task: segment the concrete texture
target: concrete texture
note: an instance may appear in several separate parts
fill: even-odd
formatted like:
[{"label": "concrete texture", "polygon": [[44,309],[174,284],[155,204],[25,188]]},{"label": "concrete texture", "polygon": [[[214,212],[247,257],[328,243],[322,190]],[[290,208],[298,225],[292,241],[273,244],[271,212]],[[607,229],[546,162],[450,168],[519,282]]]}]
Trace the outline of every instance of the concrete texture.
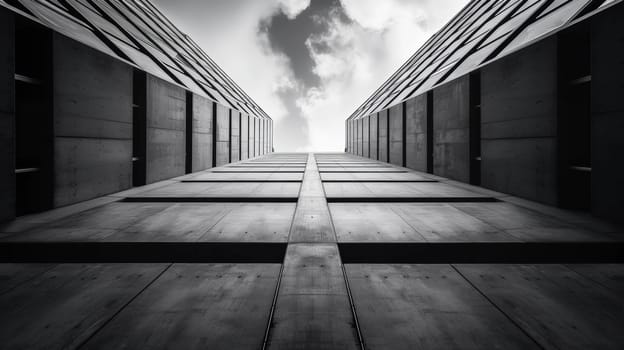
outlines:
[{"label": "concrete texture", "polygon": [[433,157],[434,161],[433,166],[434,174],[463,182],[469,182],[470,171],[469,166],[469,90],[468,77],[464,76],[435,89],[433,93]]},{"label": "concrete texture", "polygon": [[255,151],[256,143],[255,132],[256,134],[255,128],[255,124],[256,118],[252,116],[249,116],[249,145],[248,143],[249,151],[249,158],[254,158],[256,155]]},{"label": "concrete texture", "polygon": [[370,121],[369,116],[366,116],[362,118],[362,135],[363,133],[362,142],[362,148],[363,146],[362,156],[365,157],[369,158],[370,156],[370,138],[369,140],[370,135],[369,133],[370,127],[369,129]]},{"label": "concrete texture", "polygon": [[147,132],[147,144],[146,151],[147,155],[146,170],[147,183],[150,183],[184,174],[185,170],[185,120],[186,112],[185,91],[181,88],[148,74],[147,79],[147,116],[146,120]]},{"label": "concrete texture", "polygon": [[[131,187],[132,178],[132,71],[130,67],[106,55],[60,35],[54,35],[53,43],[54,155],[54,207],[70,204],[115,192]],[[184,168],[184,104],[181,108],[180,121],[175,127],[181,132],[175,135],[183,141],[164,163],[153,147],[147,147],[153,157],[150,163],[152,171],[152,181],[183,174]],[[165,163],[175,164],[179,167],[171,172],[164,170],[160,176],[156,175]],[[163,143],[168,143],[169,134],[152,135],[149,141],[155,142],[154,137],[160,137]],[[184,101],[184,94],[177,97]],[[154,113],[156,118],[165,116]],[[156,124],[161,127],[155,120],[150,119]],[[153,99],[151,103],[159,103]]]},{"label": "concrete texture", "polygon": [[389,155],[389,162],[398,166],[403,166],[403,132],[404,128],[403,121],[403,104],[402,103],[392,106],[389,110]]},{"label": "concrete texture", "polygon": [[427,171],[427,101],[426,94],[422,94],[405,102],[406,114],[405,137],[406,135],[406,162],[405,166],[411,169],[423,172]]},{"label": "concrete texture", "polygon": [[389,162],[389,141],[388,118],[388,110],[383,110],[378,113],[378,150],[379,160],[385,162]]},{"label": "concrete texture", "polygon": [[15,218],[15,159],[15,83],[14,79],[15,65],[14,36],[14,18],[12,13],[0,7],[0,45],[3,49],[0,55],[0,164],[4,164],[0,169],[0,192],[4,194],[0,198],[0,223]]},{"label": "concrete texture", "polygon": [[241,160],[245,160],[249,158],[249,146],[250,142],[249,125],[249,118],[248,114],[244,113],[240,113],[240,124],[241,136],[240,140],[241,140],[240,146]]},{"label": "concrete texture", "polygon": [[240,112],[233,110],[232,109],[231,114],[230,127],[231,125],[230,134],[230,162],[236,162],[240,160],[240,141],[241,137],[240,118]]},{"label": "concrete texture", "polygon": [[216,131],[216,166],[221,166],[230,162],[230,109],[217,103],[216,108],[216,124],[217,122]]},{"label": "concrete texture", "polygon": [[213,101],[199,95],[193,94],[193,107],[192,153],[192,172],[204,170],[212,167],[213,162],[212,158],[213,154]]},{"label": "concrete texture", "polygon": [[[19,219],[0,227],[0,247],[3,259],[20,249],[22,263],[56,254],[51,264],[0,263],[0,305],[8,317],[0,318],[0,340],[7,348],[73,348],[132,347],[169,348],[181,345],[185,348],[351,349],[372,348],[482,348],[484,343],[493,348],[620,348],[624,341],[618,329],[624,320],[623,277],[622,264],[539,264],[531,262],[541,250],[555,257],[566,244],[581,244],[585,249],[575,251],[576,257],[587,258],[586,251],[597,245],[603,255],[622,243],[621,228],[603,221],[453,181],[356,156],[336,153],[303,154],[277,153],[128,190],[100,199]],[[415,245],[422,247],[421,254],[435,248],[439,253],[436,264],[388,263],[402,249]],[[524,264],[504,263],[507,256],[491,253],[511,246],[523,253]],[[476,265],[449,262],[467,256],[484,260]],[[259,262],[258,254],[282,247],[269,261]],[[86,248],[98,256],[85,262],[76,256]],[[409,198],[427,198],[432,202],[397,202]],[[449,202],[450,196],[466,196],[463,202]],[[360,251],[359,262],[353,262],[352,250]],[[329,168],[341,168],[342,173],[322,173]],[[24,249],[38,246],[45,250],[27,253]],[[474,256],[467,252],[476,247],[483,250]],[[120,265],[105,260],[129,259]],[[227,262],[219,261],[215,252],[227,257]],[[335,199],[352,198],[350,202],[335,203]],[[419,253],[411,253],[412,260],[422,258]],[[338,197],[332,188],[345,190]],[[305,172],[285,173],[286,168]],[[478,202],[486,197],[497,201]]]},{"label": "concrete texture", "polygon": [[624,88],[621,77],[624,73],[624,26],[621,19],[624,14],[624,8],[621,3],[611,11],[592,19],[591,28],[591,118],[591,202],[592,212],[597,215],[622,222],[624,219],[621,214],[624,209],[624,187],[621,180],[624,176],[624,165],[622,161],[620,150],[624,149],[624,121],[622,117],[624,110]]},{"label": "concrete texture", "polygon": [[557,204],[557,91],[556,42],[553,38],[542,41],[484,67],[481,74],[482,93],[481,100],[482,142],[481,166],[482,170],[481,182],[483,187],[550,204]]},{"label": "concrete texture", "polygon": [[369,116],[370,120],[370,127],[369,125],[370,133],[370,143],[370,151],[369,158],[374,160],[378,160],[378,114],[376,113]]}]

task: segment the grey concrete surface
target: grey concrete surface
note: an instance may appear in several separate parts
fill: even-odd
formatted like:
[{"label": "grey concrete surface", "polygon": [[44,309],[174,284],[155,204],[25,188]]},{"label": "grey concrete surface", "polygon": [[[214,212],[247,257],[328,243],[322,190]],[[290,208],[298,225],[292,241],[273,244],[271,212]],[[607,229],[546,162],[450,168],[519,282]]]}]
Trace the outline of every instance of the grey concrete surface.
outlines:
[{"label": "grey concrete surface", "polygon": [[[105,348],[116,347],[249,349],[374,349],[501,348],[619,348],[624,343],[618,331],[624,321],[623,292],[624,269],[621,264],[571,263],[538,264],[487,263],[476,264],[353,263],[342,256],[344,244],[379,244],[389,257],[393,254],[392,243],[417,244],[442,247],[441,254],[451,260],[466,247],[514,245],[545,243],[561,244],[566,243],[598,244],[605,247],[623,242],[622,228],[600,220],[439,177],[356,156],[339,153],[278,153],[193,173],[65,208],[21,218],[0,228],[0,253],[20,244],[56,244],[66,255],[46,263],[0,263],[0,305],[7,317],[0,318],[0,339],[6,348]],[[134,259],[146,258],[151,245],[159,244],[172,250],[191,243],[199,254],[212,245],[223,244],[232,254],[244,252],[244,244],[257,244],[255,250],[278,244],[284,248],[276,264],[251,260],[230,262],[159,260],[149,264],[69,261],[75,244],[101,247],[102,257],[114,258],[116,244],[132,247]],[[436,199],[429,203],[388,201],[412,197]],[[448,202],[450,196],[463,196],[464,202]],[[280,169],[302,168],[304,172],[288,173]],[[457,244],[455,253],[443,250],[449,244]],[[322,169],[344,169],[339,173],[322,173]],[[474,202],[483,198],[494,198],[496,202]],[[531,248],[523,248],[530,261]],[[275,201],[287,197],[288,203]],[[241,169],[230,174],[226,169]],[[227,201],[211,202],[216,197]],[[377,169],[400,171],[389,173]],[[199,198],[201,202],[184,202]]]},{"label": "grey concrete surface", "polygon": [[[59,35],[54,35],[53,46],[53,68],[54,169],[54,207],[61,206],[124,190],[132,186],[132,68],[102,53]],[[153,157],[149,167],[154,169],[164,165],[151,147]],[[154,181],[181,174],[175,170],[150,178]],[[174,162],[173,157],[185,154],[178,149],[177,154],[172,154],[171,162]]]},{"label": "grey concrete surface", "polygon": [[147,84],[147,184],[185,174],[185,145],[186,129],[185,125],[186,111],[185,90],[158,78],[148,75]]}]

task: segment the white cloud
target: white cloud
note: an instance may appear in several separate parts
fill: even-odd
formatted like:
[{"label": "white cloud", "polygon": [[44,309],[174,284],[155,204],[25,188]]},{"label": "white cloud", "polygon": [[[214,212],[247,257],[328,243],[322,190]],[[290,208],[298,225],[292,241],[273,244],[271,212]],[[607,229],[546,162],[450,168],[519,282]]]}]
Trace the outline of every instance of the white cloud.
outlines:
[{"label": "white cloud", "polygon": [[310,5],[310,0],[280,0],[279,2],[282,11],[290,20],[295,18]]},{"label": "white cloud", "polygon": [[[310,0],[218,0],[213,1],[195,0],[188,0],[184,2],[161,0],[156,0],[157,4],[177,26],[199,44],[206,53],[253,99],[278,123],[286,117],[288,112],[285,104],[277,93],[290,89],[297,88],[298,84],[290,65],[289,58],[283,54],[272,50],[266,33],[259,30],[262,23],[281,10],[289,17],[295,17],[309,5]],[[275,147],[279,149],[279,135],[275,134]]]},{"label": "white cloud", "polygon": [[344,149],[344,120],[416,50],[430,36],[465,4],[467,0],[429,0],[421,2],[393,0],[376,1],[370,0],[340,0],[345,12],[352,22],[346,24],[335,11],[327,19],[328,31],[308,39],[307,44],[314,61],[314,71],[321,79],[320,87],[307,91],[297,102],[309,124],[310,144],[304,149],[318,151],[339,151]]},{"label": "white cloud", "polygon": [[[308,39],[306,43],[314,62],[313,72],[320,77],[320,86],[303,92],[291,69],[288,56],[272,50],[267,34],[259,30],[259,26],[280,11],[290,18],[295,18],[310,5],[310,0],[194,0],[178,1],[156,0],[159,5],[178,26],[195,40],[276,122],[275,147],[281,151],[341,151],[344,147],[344,120],[395,70],[431,35],[465,4],[466,0],[340,0],[347,16],[352,20],[348,23],[343,22],[336,11],[330,17],[318,19],[327,23],[327,30]],[[285,130],[288,110],[279,93],[288,90],[297,92],[300,96],[296,102],[308,124],[309,142],[300,141],[301,146],[288,149],[280,144],[279,130]]]}]

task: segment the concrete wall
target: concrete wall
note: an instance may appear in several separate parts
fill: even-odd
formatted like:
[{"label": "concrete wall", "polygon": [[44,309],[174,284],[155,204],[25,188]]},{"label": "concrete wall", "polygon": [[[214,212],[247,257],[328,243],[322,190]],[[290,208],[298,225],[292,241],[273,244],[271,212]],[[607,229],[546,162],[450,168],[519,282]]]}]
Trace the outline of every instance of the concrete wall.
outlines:
[{"label": "concrete wall", "polygon": [[370,152],[369,158],[376,160],[378,151],[377,153],[378,136],[377,129],[378,121],[378,117],[377,113],[376,113],[369,116],[370,122],[369,124]]},{"label": "concrete wall", "polygon": [[624,147],[624,82],[624,21],[624,4],[620,4],[591,20],[591,55],[592,59],[591,70],[591,108],[592,112],[591,131],[591,160],[592,164],[591,183],[591,206],[594,214],[622,222],[624,209],[624,164],[622,154]]},{"label": "concrete wall", "polygon": [[255,137],[255,144],[254,149],[255,149],[254,153],[256,157],[257,156],[261,155],[260,146],[261,146],[260,139],[260,126],[261,128],[260,119],[258,118],[254,118],[255,120],[255,133],[254,131]]},{"label": "concrete wall", "polygon": [[[54,157],[54,207],[62,206],[119,191],[131,187],[132,179],[132,70],[129,66],[86,46],[55,33],[53,41]],[[172,101],[173,115],[179,117],[179,122],[169,126],[166,114],[155,114],[151,125],[171,129],[172,133],[160,133],[152,129],[148,136],[151,141],[151,155],[152,175],[171,176],[184,174],[184,101],[184,90],[178,89],[180,101]],[[166,87],[156,82],[152,82],[152,104],[159,104]],[[174,140],[180,140],[179,144],[173,144]],[[159,148],[165,144],[172,147]]]},{"label": "concrete wall", "polygon": [[434,174],[463,182],[469,182],[469,85],[468,76],[464,76],[434,89],[433,94],[433,140]]},{"label": "concrete wall", "polygon": [[363,154],[363,144],[362,146],[363,138],[363,134],[362,129],[363,127],[362,120],[361,118],[356,120],[356,126],[357,134],[356,138],[357,142],[356,146],[357,150],[357,155],[362,156]]},{"label": "concrete wall", "polygon": [[384,110],[378,113],[378,141],[379,161],[389,162],[388,155],[388,110]]},{"label": "concrete wall", "polygon": [[400,104],[393,106],[389,110],[389,138],[390,136],[389,160],[393,165],[403,166],[403,105],[401,102]]},{"label": "concrete wall", "polygon": [[231,159],[230,157],[231,162],[236,162],[240,160],[240,112],[235,110],[231,110],[231,141],[230,145],[231,149]]},{"label": "concrete wall", "polygon": [[199,95],[193,94],[193,107],[192,154],[192,172],[204,170],[212,167],[213,137],[213,131],[212,127],[213,117],[213,101]]},{"label": "concrete wall", "polygon": [[249,117],[246,113],[241,113],[241,119],[240,123],[241,131],[241,160],[249,159]]},{"label": "concrete wall", "polygon": [[[147,100],[146,124],[147,128],[146,147],[146,182],[150,183],[182,175],[185,171],[185,138],[186,130],[185,119],[186,111],[185,90],[179,87],[147,74],[147,88],[146,92]],[[128,98],[132,95],[128,93]]]},{"label": "concrete wall", "polygon": [[4,8],[0,8],[0,52],[0,165],[0,194],[0,222],[12,219],[15,215],[15,191],[16,187],[15,172],[15,92],[14,71],[15,67],[14,36],[14,17],[12,13]]},{"label": "concrete wall", "polygon": [[255,157],[255,146],[256,142],[255,137],[255,117],[251,116],[249,116],[249,158],[251,158]]},{"label": "concrete wall", "polygon": [[217,110],[216,121],[217,125],[216,134],[216,166],[221,166],[229,163],[230,153],[230,109],[217,103],[216,112]]},{"label": "concrete wall", "polygon": [[482,163],[482,171],[481,182],[484,187],[553,205],[557,203],[557,139],[557,91],[556,40],[552,38],[539,42],[516,53],[495,62],[483,68],[481,78]]},{"label": "concrete wall", "polygon": [[363,150],[362,155],[365,157],[369,157],[369,116],[366,116],[362,118],[362,122],[363,126],[362,128],[363,136]]},{"label": "concrete wall", "polygon": [[406,116],[406,167],[423,172],[427,172],[427,95],[424,94],[413,98],[405,102]]}]

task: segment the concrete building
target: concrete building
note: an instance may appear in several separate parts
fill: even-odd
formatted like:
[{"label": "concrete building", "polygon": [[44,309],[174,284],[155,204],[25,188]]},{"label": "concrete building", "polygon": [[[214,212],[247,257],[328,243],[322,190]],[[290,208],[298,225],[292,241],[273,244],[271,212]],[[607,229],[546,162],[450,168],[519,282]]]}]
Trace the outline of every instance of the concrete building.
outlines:
[{"label": "concrete building", "polygon": [[[415,56],[347,121],[347,153],[273,153],[272,121],[206,55],[145,0],[0,0],[0,141],[0,204],[0,348],[5,349],[558,349],[624,349],[624,228],[618,224],[622,139],[618,138],[622,82],[622,2],[536,0],[473,1],[422,48],[432,55]],[[501,32],[500,43],[542,37],[511,52],[489,50],[490,31]],[[467,68],[434,71],[482,44],[489,51],[457,59]],[[531,30],[528,17],[549,25],[554,16],[562,26],[551,32]],[[395,94],[398,76],[409,70],[408,92]],[[434,81],[413,80],[423,73],[411,63],[440,61],[424,68]],[[561,169],[579,172],[580,179],[561,174]],[[479,32],[477,41],[468,43],[468,31]],[[509,25],[489,23],[492,18],[509,19]],[[498,57],[481,65],[484,54]]]},{"label": "concrete building", "polygon": [[562,208],[587,210],[598,216],[621,221],[624,210],[624,188],[620,184],[624,174],[619,155],[623,145],[621,116],[624,110],[622,85],[624,48],[621,44],[624,28],[618,19],[624,18],[624,5],[618,1],[542,1],[472,1],[446,25],[433,36],[347,119],[346,151],[351,153],[472,184]]},{"label": "concrete building", "polygon": [[25,214],[60,207],[142,185],[229,163],[270,153],[272,149],[272,119],[224,73],[194,42],[171,23],[148,1],[99,1],[77,0],[45,1],[17,1],[0,1],[1,71],[0,81],[2,137],[0,188],[3,195],[0,199],[0,222]]}]

